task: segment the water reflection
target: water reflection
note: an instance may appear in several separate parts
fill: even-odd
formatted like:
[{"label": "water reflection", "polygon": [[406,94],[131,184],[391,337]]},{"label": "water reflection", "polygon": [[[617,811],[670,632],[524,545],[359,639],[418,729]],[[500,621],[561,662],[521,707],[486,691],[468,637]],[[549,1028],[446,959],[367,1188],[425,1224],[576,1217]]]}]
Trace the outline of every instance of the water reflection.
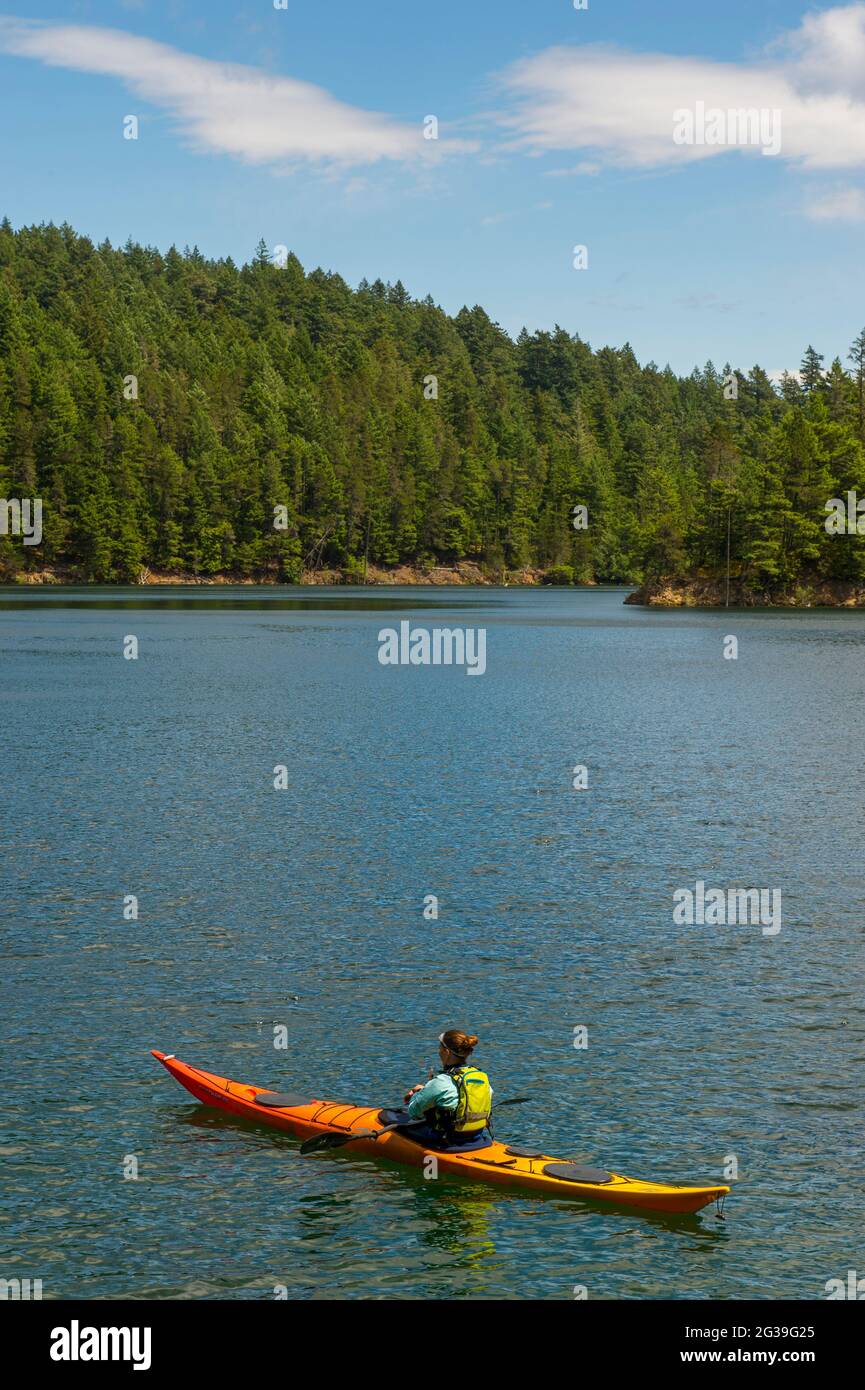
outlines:
[{"label": "water reflection", "polygon": [[131,609],[135,610],[239,612],[258,611],[382,611],[502,606],[505,601],[487,590],[450,589],[397,591],[381,588],[356,591],[340,587],[326,590],[315,586],[306,590],[283,586],[268,587],[250,586],[249,590],[226,590],[204,586],[175,587],[157,591],[147,588],[110,589],[106,588],[5,586],[0,589],[0,610],[7,611],[68,609],[103,610]]}]

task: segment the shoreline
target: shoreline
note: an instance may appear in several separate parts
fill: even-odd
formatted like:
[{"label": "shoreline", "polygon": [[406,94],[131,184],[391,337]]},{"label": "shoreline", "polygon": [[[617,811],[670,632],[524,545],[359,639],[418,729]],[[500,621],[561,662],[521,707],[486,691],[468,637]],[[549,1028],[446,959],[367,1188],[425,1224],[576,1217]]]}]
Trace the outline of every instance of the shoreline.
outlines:
[{"label": "shoreline", "polygon": [[428,567],[399,565],[388,568],[369,564],[365,575],[336,568],[305,570],[298,581],[289,581],[270,574],[246,575],[229,572],[204,575],[180,571],[161,571],[143,567],[138,580],[92,583],[80,575],[73,566],[47,566],[43,569],[0,574],[0,590],[80,587],[87,588],[208,587],[289,588],[488,587],[557,588],[584,589],[612,587],[631,590],[623,600],[623,604],[665,609],[696,608],[764,609],[768,608],[809,609],[865,608],[865,584],[823,579],[804,580],[785,589],[761,592],[745,588],[740,582],[731,580],[728,605],[725,579],[664,577],[639,584],[602,580],[577,581],[564,585],[547,579],[548,570],[532,567],[491,573],[470,560]]},{"label": "shoreline", "polygon": [[781,608],[806,610],[818,608],[832,609],[865,607],[865,585],[844,581],[820,579],[803,580],[787,588],[760,592],[748,589],[737,581],[731,581],[727,605],[726,580],[698,578],[683,579],[663,578],[640,584],[623,602],[632,605],[665,608]]},{"label": "shoreline", "polygon": [[[248,575],[226,572],[206,576],[182,571],[161,571],[144,567],[137,580],[95,584],[91,587],[118,587],[185,586],[311,587],[476,586],[499,587],[539,587],[544,584],[545,570],[529,567],[513,570],[500,570],[496,576],[471,561],[459,561],[451,565],[423,567],[404,565],[389,567],[369,565],[364,575],[335,568],[304,570],[299,581],[288,581],[269,574]],[[0,576],[0,588],[91,586],[72,566],[56,565],[30,571],[20,571]],[[590,584],[578,587],[595,587]]]}]

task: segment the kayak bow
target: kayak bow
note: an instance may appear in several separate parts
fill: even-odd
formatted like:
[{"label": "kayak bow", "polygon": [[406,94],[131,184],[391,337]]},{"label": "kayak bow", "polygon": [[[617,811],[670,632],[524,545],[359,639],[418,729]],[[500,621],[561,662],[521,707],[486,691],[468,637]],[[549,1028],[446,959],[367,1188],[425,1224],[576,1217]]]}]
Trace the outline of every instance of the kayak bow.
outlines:
[{"label": "kayak bow", "polygon": [[[562,1198],[607,1202],[622,1207],[668,1213],[693,1213],[728,1194],[728,1186],[692,1187],[646,1182],[548,1156],[542,1152],[514,1148],[493,1140],[488,1147],[463,1154],[435,1152],[439,1172]],[[293,1093],[281,1094],[259,1087],[242,1084],[186,1064],[155,1049],[151,1054],[201,1103],[304,1139],[382,1129],[381,1106],[361,1107],[344,1102],[316,1099]],[[349,1149],[379,1156],[419,1167],[431,1151],[407,1135],[391,1130],[378,1138],[358,1137]]]}]

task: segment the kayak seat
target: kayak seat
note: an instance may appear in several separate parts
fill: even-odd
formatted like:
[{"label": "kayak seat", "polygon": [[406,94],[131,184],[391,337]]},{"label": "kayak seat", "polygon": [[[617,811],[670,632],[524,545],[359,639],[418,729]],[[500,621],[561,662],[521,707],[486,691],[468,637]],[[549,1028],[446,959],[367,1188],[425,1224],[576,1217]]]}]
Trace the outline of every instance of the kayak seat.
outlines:
[{"label": "kayak seat", "polygon": [[409,1121],[410,1117],[407,1110],[403,1109],[386,1108],[381,1110],[378,1115],[378,1121],[384,1125],[391,1124],[397,1124]]},{"label": "kayak seat", "polygon": [[465,1153],[490,1147],[494,1141],[485,1130],[467,1142],[450,1145],[445,1144],[441,1135],[429,1126],[411,1123],[407,1110],[384,1109],[379,1113],[378,1120],[384,1124],[398,1124],[402,1120],[406,1121],[406,1127],[397,1130],[404,1138],[409,1139],[428,1150],[445,1153]]},{"label": "kayak seat", "polygon": [[603,1184],[612,1181],[612,1175],[605,1170],[585,1165],[569,1162],[553,1163],[545,1164],[543,1171],[546,1175],[562,1180],[582,1183]]},{"label": "kayak seat", "polygon": [[293,1092],[288,1093],[266,1092],[255,1096],[255,1103],[261,1106],[272,1108],[292,1108],[309,1105],[314,1103],[312,1098]]}]

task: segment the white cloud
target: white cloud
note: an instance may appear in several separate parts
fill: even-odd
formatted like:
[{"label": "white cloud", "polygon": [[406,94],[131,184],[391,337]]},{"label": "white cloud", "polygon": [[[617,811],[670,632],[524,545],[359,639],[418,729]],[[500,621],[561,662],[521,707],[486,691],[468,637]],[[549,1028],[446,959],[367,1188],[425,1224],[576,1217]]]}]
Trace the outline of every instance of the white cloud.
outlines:
[{"label": "white cloud", "polygon": [[853,3],[848,5],[806,15],[799,28],[784,35],[768,49],[769,55],[777,54],[782,62],[791,62],[795,66],[797,86],[803,91],[810,90],[819,93],[828,87],[853,97],[865,97],[865,4]]},{"label": "white cloud", "polygon": [[601,172],[601,165],[596,162],[588,161],[582,161],[571,167],[557,168],[544,171],[545,176],[553,177],[594,176]]},{"label": "white cloud", "polygon": [[[510,104],[496,119],[508,135],[503,148],[537,156],[559,150],[582,156],[577,162],[544,171],[551,177],[592,176],[605,164],[632,167],[662,167],[715,157],[729,151],[729,144],[674,144],[674,111],[702,105],[724,111],[781,111],[780,157],[810,171],[865,168],[865,1],[858,2],[807,15],[796,30],[783,34],[757,59],[735,63],[663,54],[645,54],[594,44],[553,47],[511,66],[501,79]],[[191,147],[285,170],[303,162],[339,169],[387,160],[427,165],[450,153],[478,152],[477,142],[461,139],[423,140],[422,114],[414,124],[347,104],[317,85],[250,66],[212,61],[121,30],[0,17],[0,51],[57,66],[119,79],[135,97],[169,114]],[[857,198],[847,194],[847,210],[836,215],[858,218]]]},{"label": "white cloud", "polygon": [[41,60],[45,64],[118,78],[137,97],[169,113],[195,149],[231,155],[250,163],[283,165],[301,160],[348,166],[368,164],[383,159],[403,161],[433,160],[444,153],[473,148],[466,141],[425,141],[420,117],[415,126],[345,104],[322,88],[308,82],[270,74],[253,67],[209,60],[115,29],[24,21],[0,16],[0,52]]},{"label": "white cloud", "polygon": [[[730,151],[731,144],[675,145],[672,138],[675,109],[695,109],[698,103],[727,112],[753,108],[781,112],[781,158],[794,161],[806,169],[854,168],[865,165],[865,2],[808,15],[797,30],[782,36],[759,61],[735,63],[659,54],[641,54],[595,44],[551,48],[512,66],[500,79],[513,104],[498,120],[510,133],[512,147],[536,153],[551,151],[591,151],[616,165],[649,167],[711,158]],[[756,146],[739,146],[757,154]]]},{"label": "white cloud", "polygon": [[806,206],[805,211],[808,217],[816,221],[836,221],[865,222],[865,192],[861,189],[852,187],[836,190],[815,199]]}]

